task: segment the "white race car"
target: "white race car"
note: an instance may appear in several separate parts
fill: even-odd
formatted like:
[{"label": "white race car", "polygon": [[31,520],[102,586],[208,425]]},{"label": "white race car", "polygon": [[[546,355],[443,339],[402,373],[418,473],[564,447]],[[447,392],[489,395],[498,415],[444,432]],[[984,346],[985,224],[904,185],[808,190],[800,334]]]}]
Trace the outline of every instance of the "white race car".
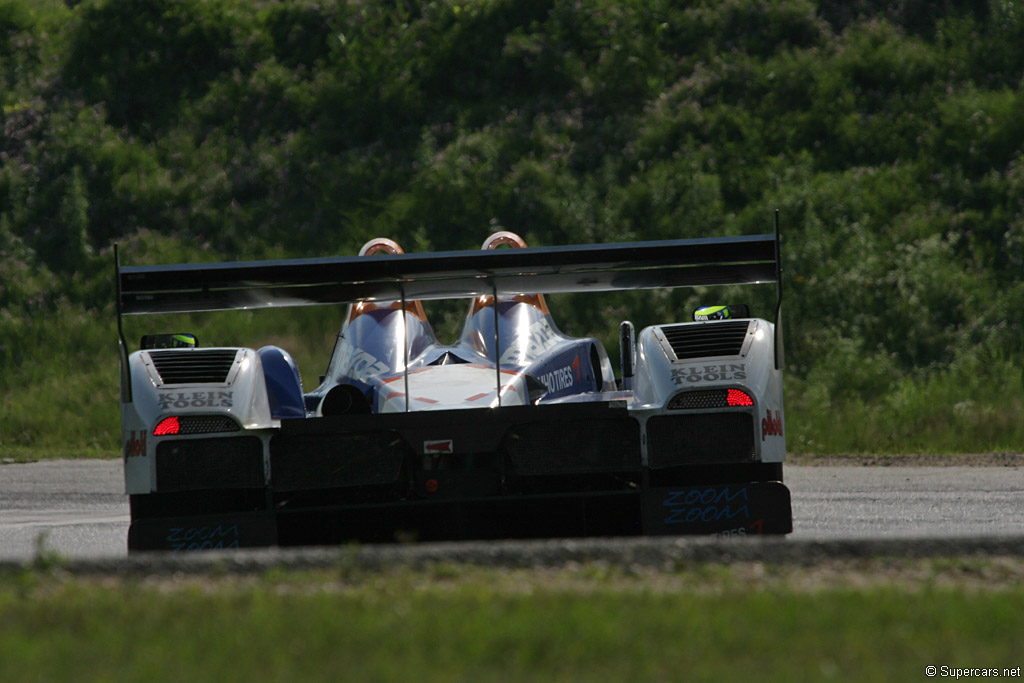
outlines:
[{"label": "white race car", "polygon": [[[131,505],[130,550],[166,550],[448,539],[663,534],[786,534],[792,530],[790,495],[781,478],[785,451],[779,313],[782,308],[778,228],[772,235],[530,249],[513,233],[492,234],[482,250],[407,255],[390,239],[373,240],[355,257],[117,268],[125,482]],[[318,387],[305,390],[292,357],[280,348],[199,347],[193,334],[149,334],[132,354],[123,335],[122,315],[348,303],[332,358]],[[593,291],[772,282],[778,291],[773,321],[751,316],[744,305],[698,308],[692,321],[650,325],[637,334],[629,321],[620,324],[619,377],[599,339],[570,337],[559,331],[543,297],[548,293]],[[437,342],[420,300],[465,298],[467,315],[456,344]]]}]

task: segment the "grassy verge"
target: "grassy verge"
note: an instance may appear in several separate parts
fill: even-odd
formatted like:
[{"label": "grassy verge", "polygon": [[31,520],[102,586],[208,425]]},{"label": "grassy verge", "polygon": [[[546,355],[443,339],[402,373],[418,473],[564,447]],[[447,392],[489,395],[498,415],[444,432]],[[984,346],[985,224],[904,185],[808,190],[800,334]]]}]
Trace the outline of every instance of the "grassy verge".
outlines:
[{"label": "grassy verge", "polygon": [[792,568],[753,564],[687,566],[664,572],[586,564],[555,570],[490,570],[451,565],[369,572],[348,568],[310,573],[277,572],[257,578],[236,577],[106,580],[63,577],[51,572],[35,571],[0,577],[0,680],[237,680],[603,680],[918,680],[928,666],[1013,668],[1022,665],[1017,635],[1024,627],[1024,563],[1018,557],[981,560],[875,560]]},{"label": "grassy verge", "polygon": [[840,391],[841,381],[824,377],[825,371],[813,372],[806,378],[787,376],[785,387],[787,449],[797,453],[834,454],[854,453],[863,454],[951,454],[1024,452],[1024,400],[1022,396],[1022,371],[1015,361],[979,354],[942,371],[920,371],[901,377],[887,378],[869,392]]},{"label": "grassy verge", "polygon": [[[804,377],[794,370],[786,373],[785,394],[786,441],[789,452],[805,454],[944,454],[1024,451],[1024,401],[1020,389],[1024,371],[1011,359],[978,353],[947,369],[900,375],[889,367],[838,372],[829,367],[815,368]],[[120,437],[116,332],[69,313],[24,324],[17,354],[0,367],[0,460],[27,460],[58,457],[117,457]],[[204,346],[261,346],[273,343],[289,351],[298,363],[306,390],[316,387],[331,354],[342,310],[315,307],[276,311],[240,311],[193,315],[125,319],[125,333],[133,350],[143,332],[194,331]],[[440,337],[450,342],[464,313],[461,306],[435,310]],[[845,365],[855,365],[856,356],[843,357]]]}]

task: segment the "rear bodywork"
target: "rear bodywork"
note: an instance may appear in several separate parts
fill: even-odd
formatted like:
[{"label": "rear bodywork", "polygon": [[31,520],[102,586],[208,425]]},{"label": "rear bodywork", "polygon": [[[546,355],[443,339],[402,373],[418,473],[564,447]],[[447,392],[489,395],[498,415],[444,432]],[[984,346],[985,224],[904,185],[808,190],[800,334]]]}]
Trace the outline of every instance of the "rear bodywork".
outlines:
[{"label": "rear bodywork", "polygon": [[[505,243],[521,248],[418,254],[387,247],[383,256],[118,268],[118,330],[125,315],[304,305],[347,305],[334,352],[318,387],[303,388],[294,360],[280,347],[228,348],[152,343],[132,354],[120,333],[124,466],[132,517],[129,550],[167,550],[449,539],[661,534],[785,534],[792,530],[789,492],[781,480],[785,454],[781,367],[779,236],[775,235],[529,249],[503,232],[484,247]],[[752,317],[665,323],[635,331],[628,321],[620,326],[619,376],[599,339],[566,336],[556,327],[543,294],[728,284],[775,283],[778,293],[774,321]],[[468,312],[456,344],[438,344],[420,300],[465,298]]]}]

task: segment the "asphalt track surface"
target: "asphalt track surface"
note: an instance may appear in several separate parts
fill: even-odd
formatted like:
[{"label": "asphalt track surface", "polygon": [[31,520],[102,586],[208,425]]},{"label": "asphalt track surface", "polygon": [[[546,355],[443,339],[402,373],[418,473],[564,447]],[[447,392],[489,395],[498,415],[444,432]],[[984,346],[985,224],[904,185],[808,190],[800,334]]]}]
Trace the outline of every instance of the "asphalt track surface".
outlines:
[{"label": "asphalt track surface", "polygon": [[82,571],[185,571],[215,566],[221,571],[262,571],[267,564],[301,566],[336,563],[340,553],[356,554],[360,563],[370,566],[395,562],[413,563],[442,560],[518,566],[543,565],[590,559],[648,564],[686,559],[759,559],[787,561],[877,553],[912,556],[975,553],[1024,556],[1024,468],[1017,466],[788,466],[785,477],[793,496],[794,532],[788,537],[752,542],[748,539],[666,538],[561,540],[495,543],[457,543],[365,547],[357,549],[281,550],[191,554],[178,557],[126,555],[125,540],[129,520],[119,461],[64,460],[0,465],[0,567],[17,567],[54,552]]}]

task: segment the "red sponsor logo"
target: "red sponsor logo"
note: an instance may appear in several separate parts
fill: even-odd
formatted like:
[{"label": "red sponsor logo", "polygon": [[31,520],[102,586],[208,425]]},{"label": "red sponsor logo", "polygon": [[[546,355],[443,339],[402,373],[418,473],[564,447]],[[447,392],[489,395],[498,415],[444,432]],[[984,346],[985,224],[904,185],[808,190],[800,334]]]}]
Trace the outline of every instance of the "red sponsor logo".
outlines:
[{"label": "red sponsor logo", "polygon": [[453,440],[438,440],[436,441],[424,441],[424,453],[428,454],[435,453],[453,453]]},{"label": "red sponsor logo", "polygon": [[129,431],[129,437],[125,440],[124,455],[125,458],[138,457],[146,456],[146,430],[139,431]]},{"label": "red sponsor logo", "polygon": [[772,411],[768,409],[766,417],[762,419],[761,427],[762,431],[762,442],[769,436],[783,436],[783,421],[781,411],[775,411],[774,416]]}]

